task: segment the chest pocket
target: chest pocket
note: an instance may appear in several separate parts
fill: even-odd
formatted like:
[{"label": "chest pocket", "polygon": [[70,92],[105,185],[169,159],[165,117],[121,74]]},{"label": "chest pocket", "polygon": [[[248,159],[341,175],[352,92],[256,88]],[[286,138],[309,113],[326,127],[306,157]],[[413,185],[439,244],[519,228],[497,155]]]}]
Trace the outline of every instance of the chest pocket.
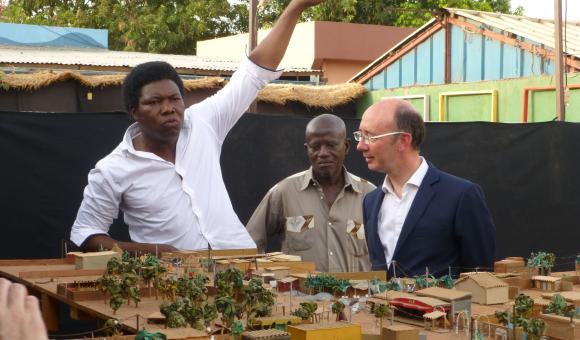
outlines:
[{"label": "chest pocket", "polygon": [[285,242],[288,249],[295,251],[303,251],[312,248],[314,240],[312,236],[313,230],[315,226],[313,215],[306,215],[302,216],[296,216],[286,217],[286,223]]},{"label": "chest pocket", "polygon": [[368,254],[368,250],[366,242],[364,228],[364,224],[361,223],[354,220],[348,220],[346,226],[347,238],[348,248],[351,253],[355,256],[365,256]]}]

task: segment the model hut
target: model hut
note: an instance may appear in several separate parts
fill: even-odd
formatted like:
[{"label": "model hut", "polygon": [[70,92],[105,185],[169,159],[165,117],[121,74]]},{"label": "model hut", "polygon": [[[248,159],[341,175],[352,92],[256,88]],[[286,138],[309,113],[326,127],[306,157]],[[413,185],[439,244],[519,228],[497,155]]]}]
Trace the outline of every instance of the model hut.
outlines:
[{"label": "model hut", "polygon": [[509,291],[509,285],[491,273],[487,272],[473,272],[471,273],[465,273],[455,282],[455,289],[471,293],[473,302],[486,305],[506,303],[508,301]]},{"label": "model hut", "polygon": [[549,276],[545,276],[537,275],[539,276],[534,276],[531,278],[533,287],[537,289],[543,290],[546,291],[559,291],[560,289],[561,278],[559,277]]}]

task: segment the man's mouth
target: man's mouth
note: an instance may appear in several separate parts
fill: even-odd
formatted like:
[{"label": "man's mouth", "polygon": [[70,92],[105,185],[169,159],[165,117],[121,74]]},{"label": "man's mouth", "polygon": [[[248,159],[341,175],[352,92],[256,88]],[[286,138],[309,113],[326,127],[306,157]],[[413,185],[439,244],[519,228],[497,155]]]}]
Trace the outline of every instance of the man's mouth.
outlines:
[{"label": "man's mouth", "polygon": [[179,126],[180,123],[179,120],[175,119],[168,119],[162,123],[163,126],[170,127],[175,127]]}]

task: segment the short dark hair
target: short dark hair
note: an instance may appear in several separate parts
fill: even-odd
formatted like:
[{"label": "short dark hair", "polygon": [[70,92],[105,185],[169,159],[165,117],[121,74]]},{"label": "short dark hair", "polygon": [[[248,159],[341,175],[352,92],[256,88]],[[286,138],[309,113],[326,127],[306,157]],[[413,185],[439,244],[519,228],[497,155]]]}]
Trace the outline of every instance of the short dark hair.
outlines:
[{"label": "short dark hair", "polygon": [[125,78],[122,87],[123,97],[125,109],[130,113],[131,110],[137,107],[141,93],[142,87],[159,80],[171,80],[177,85],[182,96],[184,95],[184,87],[181,79],[173,66],[166,62],[160,61],[154,61],[136,65]]},{"label": "short dark hair", "polygon": [[419,150],[421,144],[425,137],[426,131],[424,122],[420,114],[410,105],[399,105],[395,111],[395,120],[398,130],[410,133],[412,137],[412,146],[414,150]]}]

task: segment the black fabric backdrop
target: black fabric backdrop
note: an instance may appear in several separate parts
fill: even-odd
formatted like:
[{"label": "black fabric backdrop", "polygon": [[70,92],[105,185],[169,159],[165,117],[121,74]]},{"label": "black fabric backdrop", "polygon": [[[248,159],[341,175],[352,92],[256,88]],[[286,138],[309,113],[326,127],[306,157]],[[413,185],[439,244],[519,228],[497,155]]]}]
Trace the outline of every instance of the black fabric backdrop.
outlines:
[{"label": "black fabric backdrop", "polygon": [[[528,256],[533,250],[555,251],[559,270],[573,268],[571,256],[580,253],[580,229],[578,221],[580,206],[580,156],[577,150],[580,139],[580,124],[554,122],[530,124],[469,123],[427,123],[427,140],[422,147],[423,155],[441,169],[477,182],[484,188],[489,206],[497,225],[498,259],[507,256]],[[2,232],[0,258],[38,258],[59,257],[62,253],[62,240],[67,239],[81,199],[88,172],[98,160],[110,152],[120,141],[124,131],[130,122],[124,113],[74,114],[0,112],[0,224]],[[235,209],[242,222],[246,222],[266,191],[279,180],[309,166],[303,147],[305,125],[311,117],[247,114],[231,131],[223,147],[222,159],[223,175]],[[370,172],[353,144],[345,163],[350,171],[379,185],[383,176]],[[126,239],[128,235],[122,221],[116,221],[112,229],[112,236]],[[349,133],[357,129],[358,119],[346,119]]]}]

